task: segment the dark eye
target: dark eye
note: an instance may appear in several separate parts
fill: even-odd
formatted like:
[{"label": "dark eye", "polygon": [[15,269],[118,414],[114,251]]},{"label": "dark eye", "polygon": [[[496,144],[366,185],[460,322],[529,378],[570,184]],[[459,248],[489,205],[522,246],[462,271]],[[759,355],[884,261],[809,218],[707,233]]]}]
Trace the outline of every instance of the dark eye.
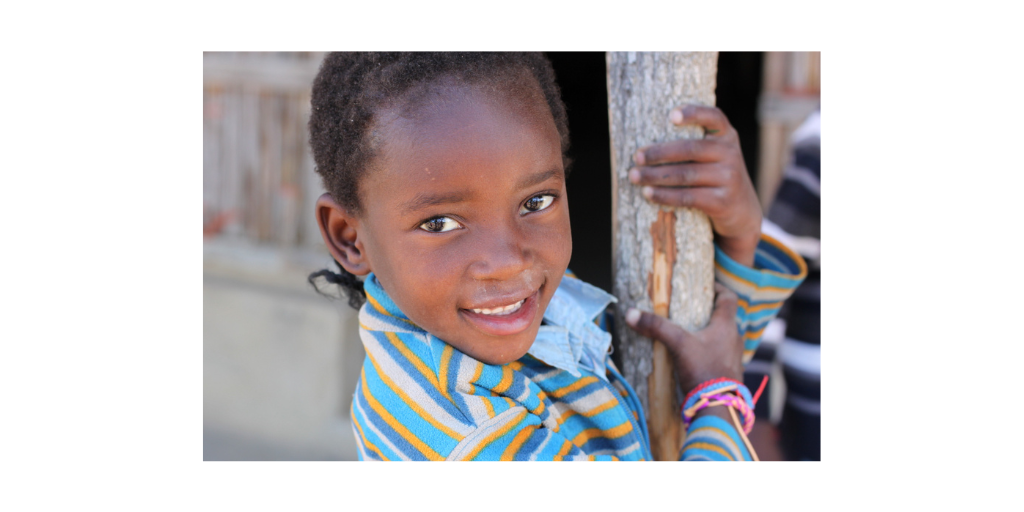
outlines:
[{"label": "dark eye", "polygon": [[419,228],[429,232],[433,232],[437,233],[441,232],[445,232],[461,228],[461,224],[448,217],[436,217],[421,224]]},{"label": "dark eye", "polygon": [[538,195],[531,198],[526,201],[520,211],[520,214],[524,214],[539,211],[545,209],[550,206],[555,198],[555,196],[550,194],[541,194],[543,195]]}]

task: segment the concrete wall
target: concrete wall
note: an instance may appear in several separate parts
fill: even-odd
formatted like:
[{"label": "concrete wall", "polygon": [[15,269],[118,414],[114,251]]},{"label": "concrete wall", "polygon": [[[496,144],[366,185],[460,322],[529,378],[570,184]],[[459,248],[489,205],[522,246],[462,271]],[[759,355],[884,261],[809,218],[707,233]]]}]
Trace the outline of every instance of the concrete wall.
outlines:
[{"label": "concrete wall", "polygon": [[306,282],[307,273],[326,267],[330,260],[324,253],[308,250],[286,250],[218,238],[204,241],[204,397],[204,460],[349,460],[357,458],[348,408],[364,355],[358,336],[356,313],[342,300],[332,301],[316,294]]}]

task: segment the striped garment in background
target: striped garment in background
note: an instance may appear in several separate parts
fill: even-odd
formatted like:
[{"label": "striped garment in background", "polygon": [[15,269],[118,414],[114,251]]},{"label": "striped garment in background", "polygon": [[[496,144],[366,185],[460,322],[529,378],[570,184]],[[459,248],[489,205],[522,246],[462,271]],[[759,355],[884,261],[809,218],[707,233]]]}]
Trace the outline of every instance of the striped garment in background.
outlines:
[{"label": "striped garment in background", "polygon": [[[786,386],[786,390],[780,425],[783,449],[788,458],[798,460],[820,460],[820,394],[821,384],[820,339],[820,207],[820,112],[814,112],[791,136],[792,157],[766,219],[763,231],[775,234],[804,258],[808,268],[807,279],[792,293],[779,316],[785,323],[785,333],[777,347],[777,357],[781,363]],[[776,353],[764,353],[769,362]]]}]

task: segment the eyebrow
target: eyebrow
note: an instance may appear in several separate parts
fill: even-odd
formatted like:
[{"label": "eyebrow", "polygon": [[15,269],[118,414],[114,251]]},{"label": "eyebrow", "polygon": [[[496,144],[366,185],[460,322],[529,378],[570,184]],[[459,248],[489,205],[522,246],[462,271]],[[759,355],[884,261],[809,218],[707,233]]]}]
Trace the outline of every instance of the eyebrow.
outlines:
[{"label": "eyebrow", "polygon": [[435,194],[422,193],[418,194],[412,199],[402,204],[401,209],[406,213],[414,212],[429,207],[444,204],[458,203],[466,201],[470,194],[459,192],[450,192]]},{"label": "eyebrow", "polygon": [[523,178],[516,185],[516,189],[519,190],[538,185],[554,177],[562,178],[563,171],[556,169],[551,169],[549,170],[540,172]]},{"label": "eyebrow", "polygon": [[[419,193],[412,199],[404,203],[400,207],[404,213],[412,213],[428,207],[463,202],[468,200],[470,193],[461,191],[434,194],[426,193]],[[535,186],[548,180],[555,177],[562,178],[562,171],[558,169],[551,169],[524,177],[516,185],[516,189],[519,190]]]}]

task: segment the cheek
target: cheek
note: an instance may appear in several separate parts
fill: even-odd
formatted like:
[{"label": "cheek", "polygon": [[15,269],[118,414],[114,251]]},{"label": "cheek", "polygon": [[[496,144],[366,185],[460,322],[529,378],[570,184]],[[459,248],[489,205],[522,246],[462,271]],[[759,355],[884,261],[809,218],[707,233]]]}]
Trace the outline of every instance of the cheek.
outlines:
[{"label": "cheek", "polygon": [[572,253],[572,247],[571,228],[567,206],[562,203],[560,215],[556,222],[551,223],[544,231],[545,242],[543,246],[548,250],[548,255],[552,262],[560,265],[564,268],[567,267]]},{"label": "cheek", "polygon": [[444,318],[439,311],[451,309],[450,299],[455,296],[454,291],[461,262],[457,244],[439,244],[423,243],[423,239],[414,241],[398,246],[392,255],[390,267],[395,280],[400,282],[403,297],[409,298],[407,307],[402,308],[407,315],[421,317],[419,321],[440,321]]},{"label": "cheek", "polygon": [[572,245],[571,224],[570,224],[568,212],[566,212],[565,217],[562,240],[563,240],[563,255],[566,266],[567,266],[572,254]]},{"label": "cheek", "polygon": [[422,240],[399,233],[391,236],[386,247],[372,242],[367,244],[372,254],[372,268],[381,284],[398,307],[408,316],[419,322],[437,317],[438,299],[446,296],[450,282],[451,269],[446,265],[449,259],[444,257],[444,251],[424,244]]}]

